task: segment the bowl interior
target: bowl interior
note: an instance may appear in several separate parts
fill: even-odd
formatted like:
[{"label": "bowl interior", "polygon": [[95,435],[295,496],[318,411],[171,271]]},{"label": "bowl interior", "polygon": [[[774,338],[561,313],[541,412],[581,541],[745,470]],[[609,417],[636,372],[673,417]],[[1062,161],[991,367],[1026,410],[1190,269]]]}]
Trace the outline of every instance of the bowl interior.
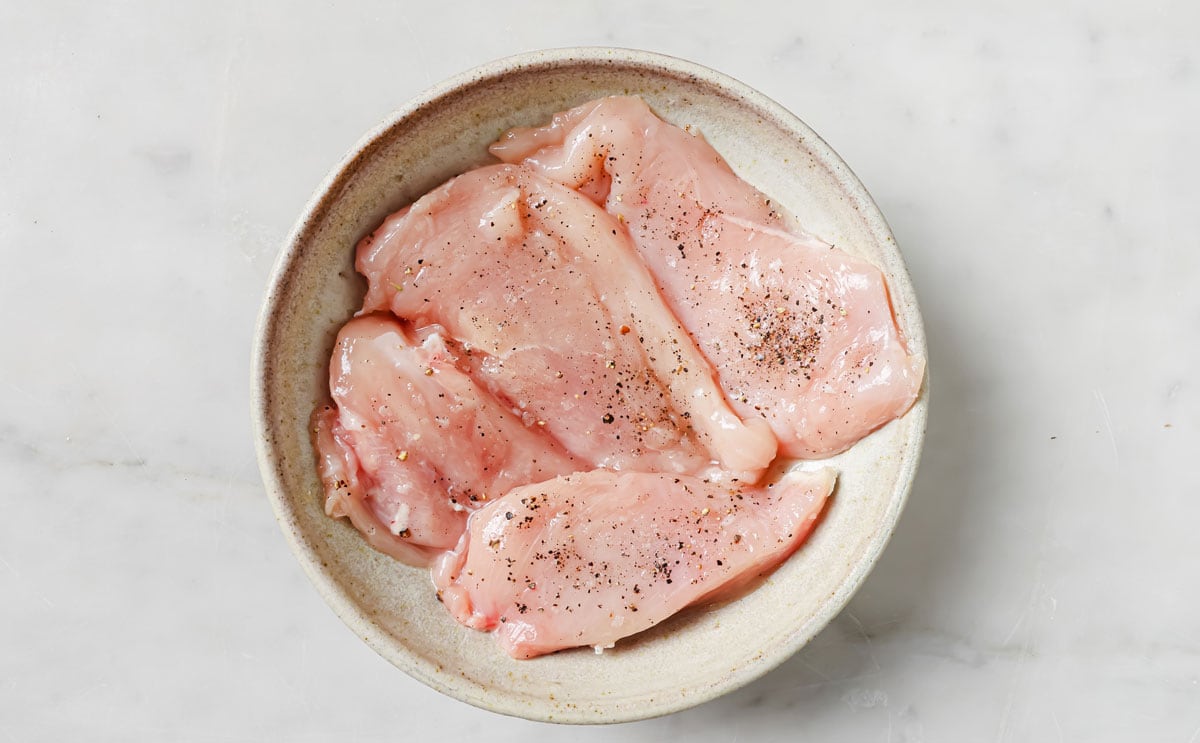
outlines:
[{"label": "bowl interior", "polygon": [[365,285],[353,269],[353,246],[387,215],[457,173],[491,160],[485,147],[510,126],[540,124],[558,111],[606,94],[639,94],[666,120],[699,129],[743,177],[789,209],[809,231],[876,264],[886,272],[900,324],[914,352],[925,353],[924,337],[912,287],[886,224],[854,175],[814,133],[776,104],[731,79],[692,64],[644,53],[601,48],[536,53],[486,66],[431,90],[365,139],[317,192],[280,258],[261,318],[256,356],[255,403],[259,453],[268,490],[281,525],[309,575],[341,619],[388,660],[434,688],[483,708],[534,719],[573,722],[609,722],[649,717],[690,706],[742,685],[778,664],[811,638],[840,610],[870,568],[894,526],[914,475],[925,425],[925,393],[910,412],[830,462],[840,470],[839,484],[823,521],[801,550],[750,594],[722,606],[685,613],[598,656],[586,648],[528,661],[511,661],[487,635],[459,627],[436,601],[427,571],[407,567],[373,551],[347,523],[326,518],[308,432],[309,414],[327,395],[327,364],[337,330],[360,306]]}]

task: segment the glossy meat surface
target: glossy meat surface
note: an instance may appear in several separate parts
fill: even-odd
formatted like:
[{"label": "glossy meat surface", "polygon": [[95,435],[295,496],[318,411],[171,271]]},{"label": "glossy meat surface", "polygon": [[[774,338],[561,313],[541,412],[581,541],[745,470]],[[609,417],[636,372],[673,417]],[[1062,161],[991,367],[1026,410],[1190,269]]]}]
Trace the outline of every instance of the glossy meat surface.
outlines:
[{"label": "glossy meat surface", "polygon": [[923,378],[924,359],[909,355],[897,327],[882,273],[870,264],[794,229],[768,198],[737,177],[717,152],[701,137],[660,121],[640,99],[617,97],[597,100],[558,115],[544,128],[512,130],[493,145],[492,152],[504,161],[521,163],[596,200],[625,225],[671,307],[716,369],[731,403],[744,419],[765,418],[779,437],[781,454],[812,459],[842,452],[870,432],[905,412],[917,397]]},{"label": "glossy meat surface", "polygon": [[439,557],[434,567],[434,581],[442,601],[459,621],[478,630],[494,630],[501,647],[515,658],[527,658],[579,645],[606,646],[657,624],[687,606],[741,586],[792,555],[811,530],[835,481],[831,469],[812,473],[792,472],[770,487],[715,483],[685,476],[595,470],[516,489],[473,514],[468,531],[456,549]]},{"label": "glossy meat surface", "polygon": [[426,564],[437,551],[453,548],[465,528],[467,512],[517,486],[576,471],[583,466],[541,431],[531,429],[455,366],[455,358],[436,329],[427,329],[421,342],[396,320],[379,314],[352,319],[340,332],[331,363],[330,384],[334,407],[318,410],[314,417],[315,441],[327,496],[326,511],[334,517],[347,516],[376,548],[410,564]]},{"label": "glossy meat surface", "polygon": [[435,322],[446,329],[473,377],[522,416],[527,424],[542,427],[576,457],[600,468],[697,474],[716,466],[753,478],[772,461],[777,447],[769,428],[756,418],[744,423],[730,407],[710,365],[662,301],[651,275],[641,264],[620,221],[580,194],[516,166],[491,166],[461,175],[390,218],[358,247],[358,268],[370,281],[363,311],[387,309],[419,326]]}]

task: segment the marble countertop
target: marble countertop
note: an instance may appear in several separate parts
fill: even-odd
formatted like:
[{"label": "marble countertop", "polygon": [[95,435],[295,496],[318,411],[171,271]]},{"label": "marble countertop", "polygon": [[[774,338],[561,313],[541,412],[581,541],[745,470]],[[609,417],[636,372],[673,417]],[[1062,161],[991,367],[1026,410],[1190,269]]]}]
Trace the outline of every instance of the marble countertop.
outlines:
[{"label": "marble countertop", "polygon": [[[152,3],[9,3],[0,14],[0,476],[0,741],[387,741],[403,739],[793,741],[1200,741],[1200,469],[1192,466],[1200,450],[1200,7],[1193,3],[946,4],[768,3],[753,8],[693,3],[468,4]],[[381,660],[329,612],[289,552],[262,491],[249,427],[249,349],[260,299],[277,250],[313,188],[362,134],[427,85],[488,60],[532,48],[585,44],[622,45],[675,54],[729,73],[780,101],[818,131],[857,172],[890,220],[910,267],[926,318],[933,392],[925,457],[907,510],[881,562],[848,608],[804,650],[758,682],[716,701],[670,717],[613,727],[567,729],[498,716],[438,695]]]}]

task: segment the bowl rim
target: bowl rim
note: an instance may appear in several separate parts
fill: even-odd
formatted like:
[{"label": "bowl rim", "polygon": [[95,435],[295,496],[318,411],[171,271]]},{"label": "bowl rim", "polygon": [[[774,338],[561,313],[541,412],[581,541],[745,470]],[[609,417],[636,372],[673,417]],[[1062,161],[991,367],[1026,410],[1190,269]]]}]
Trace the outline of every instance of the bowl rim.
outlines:
[{"label": "bowl rim", "polygon": [[[627,722],[666,715],[707,702],[758,679],[790,658],[840,614],[874,567],[890,539],[912,489],[923,448],[927,424],[929,385],[928,352],[923,322],[912,281],[891,230],[866,188],[836,152],[797,116],[766,95],[724,73],[690,61],[655,52],[620,47],[582,46],[527,51],[488,62],[440,81],[411,98],[360,138],[327,173],[306,203],[274,262],[256,324],[251,361],[251,417],[257,459],[269,502],[290,549],[325,602],[350,629],[386,660],[426,685],[450,697],[490,711],[536,721],[578,724]],[[495,695],[464,678],[440,672],[438,668],[406,650],[376,623],[363,614],[309,542],[289,504],[269,426],[269,349],[276,335],[286,280],[297,267],[302,247],[315,233],[347,183],[376,150],[386,144],[391,131],[413,115],[469,88],[490,84],[512,73],[589,64],[609,65],[687,77],[713,87],[717,91],[770,116],[771,122],[804,140],[807,148],[849,198],[872,234],[884,237],[894,263],[887,268],[906,288],[906,301],[913,309],[905,324],[906,341],[926,354],[926,372],[917,400],[906,414],[913,428],[894,489],[876,533],[867,541],[862,556],[814,615],[787,638],[713,683],[673,697],[659,696],[637,709],[611,710],[601,714],[583,705],[572,709],[532,710],[505,695]]]}]

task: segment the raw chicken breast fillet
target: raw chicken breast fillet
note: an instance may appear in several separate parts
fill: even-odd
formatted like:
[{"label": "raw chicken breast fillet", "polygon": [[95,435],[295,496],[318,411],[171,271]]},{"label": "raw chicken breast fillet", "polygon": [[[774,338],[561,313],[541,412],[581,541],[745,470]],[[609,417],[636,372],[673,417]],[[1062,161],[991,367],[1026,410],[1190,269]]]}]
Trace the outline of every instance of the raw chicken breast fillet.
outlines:
[{"label": "raw chicken breast fillet", "polygon": [[313,413],[313,432],[329,515],[349,518],[375,548],[413,565],[431,565],[438,597],[459,623],[494,634],[501,648],[515,658],[530,658],[575,646],[606,648],[698,603],[730,596],[792,555],[814,527],[835,484],[834,470],[788,472],[772,482],[759,482],[777,456],[815,458],[837,454],[910,408],[924,379],[924,360],[906,349],[881,270],[799,230],[768,198],[740,179],[703,138],[660,121],[638,98],[612,96],[563,112],[545,127],[511,130],[490,148],[504,163],[467,171],[396,213],[357,246],[356,267],[369,281],[362,311],[341,330],[329,369],[333,404]]},{"label": "raw chicken breast fillet", "polygon": [[321,475],[327,493],[326,512],[335,517],[347,516],[375,548],[409,564],[426,565],[438,551],[454,548],[465,528],[467,512],[519,485],[541,481],[585,468],[541,431],[531,429],[455,366],[455,360],[436,328],[427,329],[419,343],[399,321],[377,314],[352,319],[340,332],[331,363],[330,385],[334,406],[318,409],[314,416],[314,434]]},{"label": "raw chicken breast fillet", "polygon": [[359,246],[357,267],[370,281],[363,311],[387,309],[419,326],[434,323],[445,328],[471,374],[532,426],[543,428],[579,459],[598,467],[698,474],[715,465],[753,480],[773,460],[777,446],[769,427],[756,418],[744,423],[728,404],[711,367],[661,299],[652,277],[639,260],[620,221],[580,194],[519,167],[500,165],[475,170],[455,178],[391,217]]},{"label": "raw chicken breast fillet", "polygon": [[481,630],[493,630],[501,647],[514,658],[528,658],[575,646],[611,647],[617,640],[649,628],[687,606],[741,586],[783,561],[796,550],[813,526],[834,484],[834,473],[828,469],[813,473],[791,472],[772,485],[761,487],[717,483],[685,476],[594,470],[519,488],[472,514],[468,530],[455,550],[439,557],[433,569],[440,600],[462,624]]},{"label": "raw chicken breast fillet", "polygon": [[815,459],[841,452],[875,429],[904,413],[916,399],[924,374],[924,359],[908,354],[895,321],[884,277],[876,267],[798,231],[790,232],[784,217],[768,198],[737,177],[718,153],[701,137],[663,122],[638,98],[612,96],[557,115],[547,127],[509,131],[490,150],[503,161],[526,164],[547,177],[591,196],[624,223],[671,307],[715,368],[734,408],[746,419],[765,418],[778,436],[782,455]]}]

